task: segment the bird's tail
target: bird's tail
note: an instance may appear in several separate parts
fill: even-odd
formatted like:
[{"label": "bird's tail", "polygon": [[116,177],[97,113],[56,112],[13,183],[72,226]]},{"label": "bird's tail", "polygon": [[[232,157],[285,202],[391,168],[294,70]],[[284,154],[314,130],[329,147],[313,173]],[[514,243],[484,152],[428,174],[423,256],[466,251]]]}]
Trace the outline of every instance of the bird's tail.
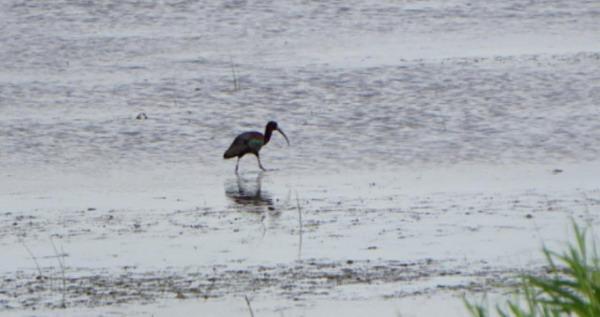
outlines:
[{"label": "bird's tail", "polygon": [[245,144],[241,144],[238,142],[234,142],[227,150],[223,155],[224,159],[227,159],[239,156],[239,155],[243,155],[248,149],[246,145]]},{"label": "bird's tail", "polygon": [[235,152],[233,148],[228,149],[225,153],[224,152],[223,158],[226,159],[232,158],[238,155],[236,154],[238,153],[233,153]]}]

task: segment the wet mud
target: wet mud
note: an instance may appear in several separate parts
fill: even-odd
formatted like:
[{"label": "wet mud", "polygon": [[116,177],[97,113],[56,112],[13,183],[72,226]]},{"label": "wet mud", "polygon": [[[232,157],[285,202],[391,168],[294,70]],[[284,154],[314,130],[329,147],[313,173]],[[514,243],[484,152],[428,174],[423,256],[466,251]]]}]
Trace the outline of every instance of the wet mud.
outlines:
[{"label": "wet mud", "polygon": [[[573,220],[597,225],[599,221],[600,88],[600,12],[595,1],[466,1],[462,0],[350,1],[224,1],[211,3],[188,1],[6,1],[0,3],[0,292],[0,314],[22,315],[103,316],[247,315],[252,303],[261,316],[299,315],[330,316],[348,306],[343,315],[365,315],[390,303],[405,302],[409,314],[419,307],[440,307],[429,315],[464,316],[462,310],[452,315],[448,308],[464,294],[501,293],[523,273],[545,274],[541,246],[560,247]],[[254,157],[240,160],[240,177],[233,174],[235,162],[222,160],[223,152],[239,132],[262,129],[268,120],[276,120],[290,138],[290,147],[277,135],[260,153],[268,173],[259,173]],[[378,315],[401,314],[387,309]],[[242,305],[224,313],[233,302]]]}]

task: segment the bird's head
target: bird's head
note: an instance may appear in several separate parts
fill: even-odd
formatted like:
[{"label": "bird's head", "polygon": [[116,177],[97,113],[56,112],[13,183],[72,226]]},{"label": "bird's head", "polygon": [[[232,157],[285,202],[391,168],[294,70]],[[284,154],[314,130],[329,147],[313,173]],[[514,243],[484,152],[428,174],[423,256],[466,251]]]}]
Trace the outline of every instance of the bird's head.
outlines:
[{"label": "bird's head", "polygon": [[282,135],[285,139],[288,145],[290,144],[288,139],[284,132],[279,128],[277,122],[273,121],[270,121],[267,123],[266,130],[271,131],[275,130],[282,134]]},{"label": "bird's head", "polygon": [[277,122],[273,121],[269,121],[267,124],[266,129],[269,130],[273,131],[274,130],[278,130],[278,126]]}]

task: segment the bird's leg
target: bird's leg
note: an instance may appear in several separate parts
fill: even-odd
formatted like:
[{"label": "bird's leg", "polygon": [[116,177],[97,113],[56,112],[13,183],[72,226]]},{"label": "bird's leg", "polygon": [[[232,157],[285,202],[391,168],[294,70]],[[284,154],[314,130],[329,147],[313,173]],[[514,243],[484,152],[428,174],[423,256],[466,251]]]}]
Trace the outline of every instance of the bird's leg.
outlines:
[{"label": "bird's leg", "polygon": [[260,156],[257,154],[256,156],[258,161],[259,167],[262,169],[260,170],[267,171],[262,165],[260,160]]},{"label": "bird's leg", "polygon": [[238,169],[240,158],[239,156],[237,159],[235,170],[235,173],[238,174]]}]

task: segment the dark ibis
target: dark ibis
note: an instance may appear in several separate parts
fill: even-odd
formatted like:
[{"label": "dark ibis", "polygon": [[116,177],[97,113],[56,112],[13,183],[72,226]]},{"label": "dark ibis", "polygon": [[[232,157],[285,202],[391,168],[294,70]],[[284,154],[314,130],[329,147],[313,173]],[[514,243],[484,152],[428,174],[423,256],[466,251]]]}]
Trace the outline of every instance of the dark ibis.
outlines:
[{"label": "dark ibis", "polygon": [[283,135],[283,136],[289,146],[289,140],[283,131],[279,128],[277,123],[273,121],[269,121],[266,126],[264,136],[262,133],[255,131],[244,132],[236,137],[233,142],[223,156],[226,159],[237,157],[235,172],[238,173],[239,160],[245,155],[250,153],[255,155],[257,159],[259,167],[264,171],[266,170],[261,163],[259,153],[260,149],[270,141],[273,131],[277,131]]}]

